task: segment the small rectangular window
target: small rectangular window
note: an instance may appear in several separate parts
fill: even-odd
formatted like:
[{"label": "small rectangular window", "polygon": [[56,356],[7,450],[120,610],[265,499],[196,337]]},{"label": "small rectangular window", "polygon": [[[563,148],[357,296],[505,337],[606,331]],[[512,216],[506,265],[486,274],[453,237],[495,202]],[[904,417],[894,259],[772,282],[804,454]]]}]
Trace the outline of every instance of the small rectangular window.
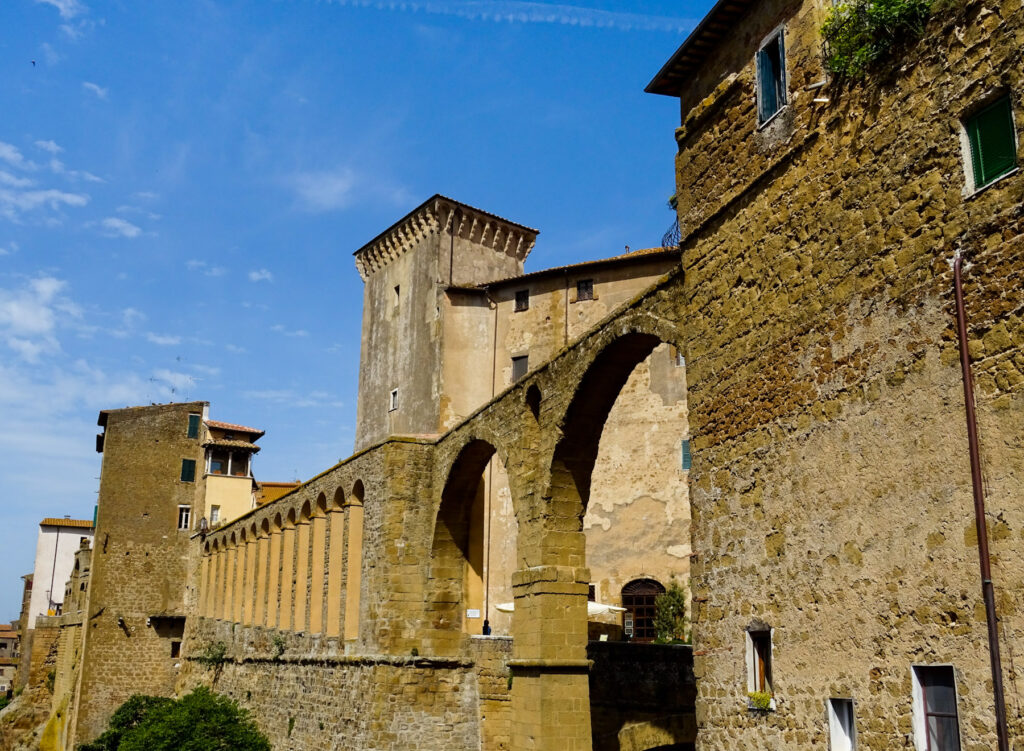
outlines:
[{"label": "small rectangular window", "polygon": [[975,191],[993,182],[1016,167],[1016,142],[1010,96],[1004,96],[963,121],[970,147],[971,168]]},{"label": "small rectangular window", "polygon": [[219,505],[212,505],[210,512],[210,524],[217,524],[220,520],[220,513],[221,509]]},{"label": "small rectangular window", "polygon": [[516,382],[525,376],[528,371],[528,355],[516,357],[511,357],[512,367],[512,383]]},{"label": "small rectangular window", "polygon": [[577,301],[588,300],[594,300],[593,280],[591,279],[577,281]]},{"label": "small rectangular window", "polygon": [[748,660],[748,691],[772,695],[772,647],[770,630],[749,630],[747,634]]},{"label": "small rectangular window", "polygon": [[188,418],[187,437],[190,438],[197,438],[199,435],[200,415],[196,414],[189,414]]},{"label": "small rectangular window", "polygon": [[673,345],[670,349],[673,362],[676,367],[685,367],[685,357],[682,351]]},{"label": "small rectangular window", "polygon": [[515,299],[514,312],[521,312],[529,309],[530,297],[529,290],[520,290],[515,292]]},{"label": "small rectangular window", "polygon": [[596,602],[596,585],[592,583],[588,585],[588,602]]},{"label": "small rectangular window", "polygon": [[681,452],[682,456],[681,462],[682,470],[687,471],[691,469],[692,459],[690,443],[690,439],[683,439]]},{"label": "small rectangular window", "polygon": [[830,751],[856,751],[856,733],[854,719],[854,704],[852,699],[840,698],[831,698],[828,702],[828,715],[830,738]]},{"label": "small rectangular window", "polygon": [[395,389],[390,392],[389,403],[389,412],[397,410],[398,406],[398,391],[399,390]]},{"label": "small rectangular window", "polygon": [[181,474],[180,478],[182,482],[194,482],[195,478],[196,461],[192,459],[182,459]]},{"label": "small rectangular window", "polygon": [[394,285],[394,303],[397,307],[400,303],[400,285]]},{"label": "small rectangular window", "polygon": [[180,656],[181,648],[181,641],[171,641],[171,651],[170,656],[173,658],[177,658]]},{"label": "small rectangular window", "polygon": [[950,666],[913,666],[913,722],[915,745],[921,751],[961,751],[954,669]]},{"label": "small rectangular window", "polygon": [[180,505],[178,508],[178,530],[186,530],[190,529],[191,515],[191,507],[186,505]]},{"label": "small rectangular window", "polygon": [[773,117],[786,103],[785,59],[783,31],[779,31],[768,40],[759,50],[756,57],[757,79],[758,119],[759,124],[763,124]]}]

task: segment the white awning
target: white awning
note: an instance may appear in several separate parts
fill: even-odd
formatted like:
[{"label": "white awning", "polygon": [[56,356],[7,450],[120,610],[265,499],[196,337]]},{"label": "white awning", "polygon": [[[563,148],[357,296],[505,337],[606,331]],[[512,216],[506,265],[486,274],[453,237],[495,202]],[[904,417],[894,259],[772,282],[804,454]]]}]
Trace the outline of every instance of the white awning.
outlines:
[{"label": "white awning", "polygon": [[[587,611],[588,617],[596,616],[614,612],[625,612],[625,608],[602,603],[588,601],[587,606]],[[514,602],[495,604],[496,611],[509,613],[514,611]]]}]

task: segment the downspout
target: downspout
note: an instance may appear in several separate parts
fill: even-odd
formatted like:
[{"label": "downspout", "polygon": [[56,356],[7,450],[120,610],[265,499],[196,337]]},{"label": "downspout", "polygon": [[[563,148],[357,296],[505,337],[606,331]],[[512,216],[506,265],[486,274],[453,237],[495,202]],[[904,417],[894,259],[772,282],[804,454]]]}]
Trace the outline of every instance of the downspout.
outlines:
[{"label": "downspout", "polygon": [[457,229],[456,221],[461,218],[461,211],[457,206],[452,213],[452,221],[450,237],[449,279],[449,286],[453,285],[454,246]]},{"label": "downspout", "polygon": [[49,615],[51,609],[55,610],[55,601],[53,597],[53,589],[55,577],[55,571],[59,547],[59,541],[61,528],[58,525],[51,571],[51,580],[48,594],[47,615]]},{"label": "downspout", "polygon": [[990,562],[981,467],[974,399],[974,391],[967,340],[967,326],[961,274],[963,258],[962,253],[958,248],[953,265],[954,287],[956,307],[957,327],[964,393],[973,494],[983,596],[985,605],[996,720],[996,728],[999,751],[1009,751],[1008,734],[993,584],[991,577]]},{"label": "downspout", "polygon": [[[491,628],[489,622],[489,580],[491,568],[490,563],[491,533],[492,500],[493,486],[493,465],[494,457],[492,456],[488,463],[487,491],[486,496],[486,541],[484,553],[485,554],[484,615],[482,634],[486,636],[491,634]],[[491,398],[495,397],[496,383],[497,339],[498,319],[498,305],[488,289],[486,293],[490,302],[494,309],[494,322],[492,338],[492,367]]]}]

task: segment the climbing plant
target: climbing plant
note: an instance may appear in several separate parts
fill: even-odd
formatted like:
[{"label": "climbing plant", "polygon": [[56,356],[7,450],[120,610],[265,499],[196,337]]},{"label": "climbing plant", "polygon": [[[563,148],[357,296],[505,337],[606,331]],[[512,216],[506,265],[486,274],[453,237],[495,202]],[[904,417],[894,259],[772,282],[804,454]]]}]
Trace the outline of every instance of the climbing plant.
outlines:
[{"label": "climbing plant", "polygon": [[923,32],[925,23],[936,0],[845,0],[831,7],[820,32],[826,44],[826,65],[830,73],[840,78],[864,78],[876,63],[884,59],[895,46],[919,37]]},{"label": "climbing plant", "polygon": [[686,614],[686,594],[681,585],[673,577],[666,592],[658,596],[655,601],[655,614],[653,623],[655,632],[655,643],[662,644],[681,644],[689,642],[688,621]]}]

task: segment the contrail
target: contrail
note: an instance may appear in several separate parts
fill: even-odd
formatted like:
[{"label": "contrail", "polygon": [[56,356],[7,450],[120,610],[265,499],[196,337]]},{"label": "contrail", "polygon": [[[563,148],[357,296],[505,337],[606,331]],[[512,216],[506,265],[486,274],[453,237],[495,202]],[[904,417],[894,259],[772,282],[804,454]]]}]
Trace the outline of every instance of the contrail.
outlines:
[{"label": "contrail", "polygon": [[693,19],[600,10],[571,5],[510,0],[327,0],[343,6],[366,7],[381,10],[422,12],[430,14],[449,15],[472,20],[514,23],[542,23],[597,28],[608,28],[626,31],[656,31],[682,33],[692,30],[698,22]]}]

